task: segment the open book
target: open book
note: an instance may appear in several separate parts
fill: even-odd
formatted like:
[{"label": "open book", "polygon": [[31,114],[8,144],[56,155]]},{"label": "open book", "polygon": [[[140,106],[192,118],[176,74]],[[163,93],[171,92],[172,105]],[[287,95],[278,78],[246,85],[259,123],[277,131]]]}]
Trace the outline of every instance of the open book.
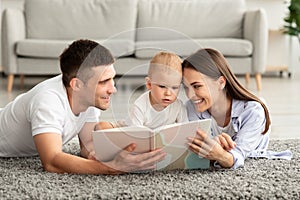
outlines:
[{"label": "open book", "polygon": [[139,126],[135,127],[133,126],[110,129],[99,130],[92,133],[96,157],[97,160],[102,161],[108,161],[113,159],[115,155],[131,143],[136,143],[136,148],[134,153],[141,153],[148,152],[154,149],[163,148],[163,151],[167,153],[167,155],[163,161],[161,161],[156,164],[156,170],[186,169],[208,169],[211,161],[200,157],[188,149],[187,144],[187,136],[195,137],[197,129],[201,129],[210,135],[211,129],[211,119],[206,119],[204,120],[193,121],[182,123],[177,123],[165,126],[152,130],[143,126]]}]

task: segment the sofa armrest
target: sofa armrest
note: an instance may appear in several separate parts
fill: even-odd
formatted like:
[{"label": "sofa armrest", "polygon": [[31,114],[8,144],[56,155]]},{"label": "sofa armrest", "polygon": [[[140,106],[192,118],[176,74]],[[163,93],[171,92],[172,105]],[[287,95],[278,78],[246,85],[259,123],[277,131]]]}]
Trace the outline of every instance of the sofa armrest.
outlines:
[{"label": "sofa armrest", "polygon": [[17,67],[17,57],[15,49],[16,43],[17,41],[25,39],[26,35],[25,26],[25,21],[24,14],[22,10],[14,9],[7,9],[3,11],[2,22],[2,40],[1,44],[2,50],[2,63],[3,69],[6,74],[14,74],[18,72]]},{"label": "sofa armrest", "polygon": [[253,51],[252,58],[253,56],[252,68],[252,72],[255,73],[264,73],[266,69],[268,42],[268,30],[267,17],[264,9],[260,8],[261,9],[254,10],[250,10],[246,11],[245,15],[244,24],[244,38],[249,40],[252,41],[253,47]]}]

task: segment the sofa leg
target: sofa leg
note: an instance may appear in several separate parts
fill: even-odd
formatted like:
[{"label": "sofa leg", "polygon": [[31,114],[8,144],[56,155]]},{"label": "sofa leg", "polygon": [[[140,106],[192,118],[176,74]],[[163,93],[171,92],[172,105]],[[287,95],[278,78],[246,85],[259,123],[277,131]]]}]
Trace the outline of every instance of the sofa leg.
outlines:
[{"label": "sofa leg", "polygon": [[20,76],[20,86],[22,90],[24,87],[24,82],[25,76],[26,75],[22,74]]},{"label": "sofa leg", "polygon": [[247,89],[249,87],[250,77],[250,73],[246,73],[245,76],[245,83]]},{"label": "sofa leg", "polygon": [[14,75],[13,74],[9,74],[8,76],[7,89],[8,92],[11,92],[12,90],[14,79]]},{"label": "sofa leg", "polygon": [[258,92],[259,91],[261,91],[262,87],[261,78],[261,74],[260,73],[256,73],[255,76],[255,78]]}]

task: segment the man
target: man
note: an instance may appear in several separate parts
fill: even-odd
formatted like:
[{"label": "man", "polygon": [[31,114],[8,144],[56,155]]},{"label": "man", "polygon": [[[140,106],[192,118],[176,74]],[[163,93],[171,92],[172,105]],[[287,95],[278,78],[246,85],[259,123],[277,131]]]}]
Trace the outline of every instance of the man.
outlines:
[{"label": "man", "polygon": [[[136,155],[130,153],[136,148],[135,144],[131,144],[118,154],[112,161],[106,162],[100,162],[93,159],[93,148],[91,132],[99,127],[98,119],[100,114],[100,110],[106,110],[109,106],[111,95],[116,92],[113,79],[116,73],[113,66],[114,59],[109,50],[95,42],[88,40],[79,40],[72,43],[60,56],[60,65],[62,74],[41,83],[37,85],[26,93],[20,95],[13,101],[0,111],[0,157],[28,156],[39,155],[43,166],[46,171],[60,173],[117,174],[133,171],[153,169],[156,163],[165,157],[165,153],[160,149],[147,153]],[[82,157],[64,153],[61,147],[77,135],[79,136]]]}]

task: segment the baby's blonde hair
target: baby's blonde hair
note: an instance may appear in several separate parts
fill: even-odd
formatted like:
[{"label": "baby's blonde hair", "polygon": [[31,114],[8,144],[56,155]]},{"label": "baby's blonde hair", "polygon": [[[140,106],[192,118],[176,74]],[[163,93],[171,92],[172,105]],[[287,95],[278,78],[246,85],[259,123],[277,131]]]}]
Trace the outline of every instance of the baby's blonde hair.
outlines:
[{"label": "baby's blonde hair", "polygon": [[[170,70],[170,69],[176,71],[180,74],[182,74],[182,61],[180,57],[174,53],[168,52],[159,52],[151,59],[148,72],[148,76],[151,77],[153,73],[156,69],[158,66],[162,66],[167,70],[163,70],[166,72]],[[159,67],[160,69],[162,68],[160,67]]]}]

